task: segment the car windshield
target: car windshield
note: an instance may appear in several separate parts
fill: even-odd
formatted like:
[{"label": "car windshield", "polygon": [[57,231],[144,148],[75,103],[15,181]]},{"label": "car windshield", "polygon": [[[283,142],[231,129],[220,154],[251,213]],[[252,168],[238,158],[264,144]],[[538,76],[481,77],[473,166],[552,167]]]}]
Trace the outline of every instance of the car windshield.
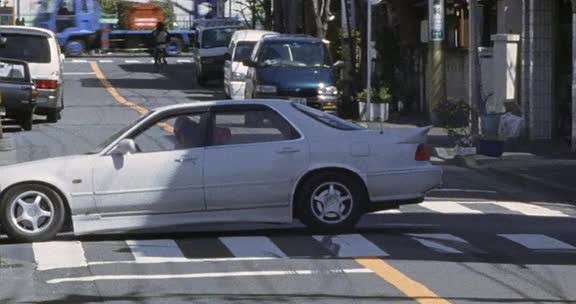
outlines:
[{"label": "car windshield", "polygon": [[312,67],[330,66],[330,59],[325,45],[321,42],[297,41],[272,41],[264,44],[260,53],[259,60],[260,64],[267,66],[289,66]]},{"label": "car windshield", "polygon": [[23,60],[32,63],[49,63],[51,58],[49,43],[46,37],[34,35],[11,34],[3,34],[3,36],[7,38],[6,44],[2,47],[0,47],[0,57],[10,59]]},{"label": "car windshield", "polygon": [[201,47],[206,48],[227,47],[229,44],[232,36],[237,29],[235,28],[218,28],[206,30],[202,32],[202,43]]},{"label": "car windshield", "polygon": [[149,112],[138,119],[132,123],[128,125],[116,132],[111,136],[99,145],[96,148],[86,154],[95,154],[100,152],[108,146],[117,139],[123,134],[133,127],[138,124],[145,119],[150,116],[153,112]]},{"label": "car windshield", "polygon": [[251,55],[255,45],[255,42],[239,42],[236,47],[236,49],[234,55],[233,61],[237,62],[241,62],[249,59]]},{"label": "car windshield", "polygon": [[347,121],[330,114],[320,111],[299,103],[294,102],[292,105],[306,115],[316,120],[321,123],[336,129],[350,131],[365,130],[365,128],[353,123]]}]

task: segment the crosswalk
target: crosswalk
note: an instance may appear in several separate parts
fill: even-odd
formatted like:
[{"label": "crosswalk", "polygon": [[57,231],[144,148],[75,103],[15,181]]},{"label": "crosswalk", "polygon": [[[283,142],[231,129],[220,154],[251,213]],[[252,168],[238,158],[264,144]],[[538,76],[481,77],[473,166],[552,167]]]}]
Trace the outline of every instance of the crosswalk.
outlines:
[{"label": "crosswalk", "polygon": [[[64,62],[67,64],[87,64],[91,63],[106,64],[147,64],[154,63],[154,60],[149,58],[128,58],[124,59],[120,58],[108,59],[103,59],[92,58],[88,59],[68,59]],[[179,64],[190,64],[194,62],[192,58],[167,58],[168,62],[174,64],[174,63]]]},{"label": "crosswalk", "polygon": [[[38,271],[92,267],[104,265],[219,262],[258,261],[297,258],[347,258],[380,257],[384,258],[431,257],[440,255],[451,257],[472,255],[477,256],[484,254],[513,256],[548,253],[563,253],[576,254],[576,239],[569,236],[554,237],[546,234],[496,234],[489,237],[482,242],[473,237],[447,233],[353,233],[334,235],[300,235],[290,236],[284,235],[240,236],[188,239],[123,240],[119,241],[55,241],[40,243],[10,245],[21,246],[22,253],[26,251],[24,247],[30,246],[33,253],[33,263]],[[495,242],[508,243],[496,253],[489,244]],[[5,264],[11,261],[4,256]],[[0,257],[4,248],[0,245]],[[19,258],[13,256],[12,260]]]}]

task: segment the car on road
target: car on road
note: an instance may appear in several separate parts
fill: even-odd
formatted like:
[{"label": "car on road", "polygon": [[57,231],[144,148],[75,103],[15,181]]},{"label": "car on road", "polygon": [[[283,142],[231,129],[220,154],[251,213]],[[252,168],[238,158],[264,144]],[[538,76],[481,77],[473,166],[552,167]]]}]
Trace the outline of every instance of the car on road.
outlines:
[{"label": "car on road", "polygon": [[401,205],[423,202],[424,194],[442,184],[442,169],[430,163],[425,144],[428,128],[370,130],[307,106],[282,100],[245,100],[186,103],[155,109],[115,134],[90,154],[54,158],[0,167],[0,216],[3,230],[11,237],[31,241],[52,239],[66,224],[70,224],[75,234],[103,232],[134,231],[146,228],[161,228],[208,222],[245,222],[290,223],[296,218],[315,230],[352,227],[367,212],[397,208]]},{"label": "car on road", "polygon": [[248,67],[243,64],[243,61],[249,59],[257,42],[265,35],[271,35],[275,34],[274,32],[257,30],[240,30],[235,32],[231,39],[228,50],[225,55],[224,74],[224,91],[228,98],[235,99],[245,99],[245,79]]},{"label": "car on road", "polygon": [[245,82],[245,98],[278,98],[287,99],[326,111],[336,112],[340,101],[339,95],[336,86],[336,72],[344,63],[340,61],[333,63],[325,40],[306,35],[277,35],[263,37],[256,46],[250,58],[243,63],[249,67]]},{"label": "car on road", "polygon": [[192,56],[194,60],[196,73],[196,79],[199,84],[204,84],[209,80],[223,78],[223,70],[225,59],[225,54],[228,49],[231,37],[236,31],[244,28],[236,19],[219,19],[209,20],[196,20],[195,27],[195,33],[196,41],[192,50]]},{"label": "car on road", "polygon": [[64,106],[63,96],[63,86],[62,63],[63,59],[57,39],[54,33],[48,30],[34,27],[14,26],[0,26],[0,34],[7,39],[4,47],[0,48],[0,57],[4,58],[20,60],[28,62],[31,76],[38,92],[36,114],[46,115],[48,122],[56,122],[60,119],[62,110]]},{"label": "car on road", "polygon": [[0,109],[4,108],[8,118],[16,119],[21,125],[24,130],[32,130],[34,112],[36,105],[36,99],[38,94],[34,85],[31,79],[28,64],[24,61],[5,59],[0,58]]}]

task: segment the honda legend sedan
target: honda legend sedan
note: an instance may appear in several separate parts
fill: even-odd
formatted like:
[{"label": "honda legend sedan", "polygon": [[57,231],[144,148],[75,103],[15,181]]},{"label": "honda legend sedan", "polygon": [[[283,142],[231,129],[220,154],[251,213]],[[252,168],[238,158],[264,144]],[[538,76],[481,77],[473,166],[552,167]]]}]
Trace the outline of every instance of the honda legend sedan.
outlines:
[{"label": "honda legend sedan", "polygon": [[401,205],[421,202],[426,193],[442,184],[442,169],[431,164],[425,144],[428,128],[370,130],[301,104],[282,100],[247,100],[181,104],[155,109],[115,134],[93,152],[83,155],[61,157],[0,167],[0,211],[2,230],[11,237],[28,241],[48,240],[67,227],[77,234],[130,231],[146,228],[166,228],[196,223],[233,222],[290,223],[296,218],[315,230],[350,227],[355,225],[364,213],[397,208]]}]

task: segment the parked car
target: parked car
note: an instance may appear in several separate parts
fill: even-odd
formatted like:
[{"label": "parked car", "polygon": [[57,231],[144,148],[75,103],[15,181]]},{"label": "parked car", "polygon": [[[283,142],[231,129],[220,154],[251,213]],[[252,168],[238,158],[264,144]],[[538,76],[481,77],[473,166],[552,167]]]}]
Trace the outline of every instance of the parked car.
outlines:
[{"label": "parked car", "polygon": [[245,79],[248,67],[243,64],[244,61],[249,59],[257,42],[265,35],[273,35],[275,32],[255,30],[240,30],[235,32],[231,39],[228,49],[225,55],[224,72],[224,90],[227,96],[228,97],[234,99],[245,99]]},{"label": "parked car", "polygon": [[223,78],[223,70],[225,58],[225,54],[228,48],[232,35],[238,30],[243,29],[243,26],[239,24],[237,20],[233,19],[218,19],[214,20],[200,20],[195,23],[195,31],[196,41],[192,50],[192,54],[196,67],[196,79],[199,84],[203,84],[208,80]]},{"label": "parked car", "polygon": [[354,226],[364,212],[398,208],[401,204],[420,203],[427,192],[439,186],[442,181],[442,169],[431,164],[424,144],[429,128],[370,130],[301,104],[277,100],[245,100],[181,104],[155,109],[114,135],[91,154],[55,158],[8,166],[0,168],[0,215],[3,229],[12,237],[30,241],[49,240],[70,220],[75,234],[122,231],[173,226],[206,222],[244,222],[289,223],[296,217],[314,229],[344,228]]},{"label": "parked car", "polygon": [[63,95],[63,83],[62,66],[63,56],[60,51],[59,45],[55,35],[51,31],[39,28],[18,26],[0,26],[0,34],[7,39],[5,46],[0,49],[0,57],[12,59],[21,60],[28,62],[31,76],[38,92],[36,113],[42,115],[46,115],[49,122],[56,122],[60,119],[62,110],[64,106]]},{"label": "parked car", "polygon": [[36,105],[37,92],[31,79],[28,64],[24,61],[5,59],[0,58],[0,108],[4,108],[8,118],[16,119],[22,126],[24,130],[32,130],[34,112]]},{"label": "parked car", "polygon": [[327,111],[336,112],[340,100],[336,86],[336,70],[344,64],[340,61],[333,64],[326,43],[321,39],[305,35],[278,35],[263,37],[256,47],[250,59],[243,63],[249,67],[246,78],[245,98],[280,98],[287,99]]}]

